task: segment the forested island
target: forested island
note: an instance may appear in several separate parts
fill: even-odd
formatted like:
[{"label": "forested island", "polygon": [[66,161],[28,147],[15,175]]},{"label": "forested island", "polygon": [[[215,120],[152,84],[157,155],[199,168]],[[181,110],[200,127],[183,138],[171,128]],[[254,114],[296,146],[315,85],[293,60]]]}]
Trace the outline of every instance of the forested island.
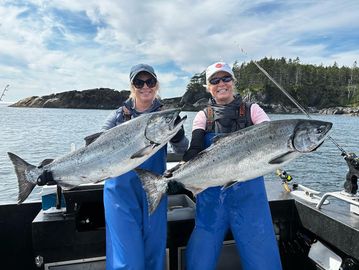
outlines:
[{"label": "forested island", "polygon": [[[331,66],[301,64],[299,58],[293,59],[282,59],[264,58],[257,62],[264,69],[300,104],[308,111],[332,114],[339,113],[347,113],[359,116],[359,69],[355,60],[352,67],[339,66],[335,63]],[[235,62],[233,68],[236,79],[236,91],[241,94],[244,99],[251,102],[257,102],[269,112],[281,113],[286,112],[299,112],[293,103],[258,68],[253,61],[241,63]],[[16,107],[76,108],[84,108],[113,109],[118,107],[129,95],[129,91],[125,90],[120,91],[106,88],[99,88],[80,91],[75,90],[39,97],[29,97],[10,105]],[[186,110],[198,110],[206,106],[209,96],[204,86],[205,82],[205,71],[193,76],[187,86],[185,94],[181,97],[162,100],[167,107],[182,107]]]}]

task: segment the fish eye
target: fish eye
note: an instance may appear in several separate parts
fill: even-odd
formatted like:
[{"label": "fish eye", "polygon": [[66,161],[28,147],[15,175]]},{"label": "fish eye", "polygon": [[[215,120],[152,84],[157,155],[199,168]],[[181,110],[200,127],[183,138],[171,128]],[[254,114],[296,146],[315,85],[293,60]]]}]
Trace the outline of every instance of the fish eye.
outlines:
[{"label": "fish eye", "polygon": [[172,121],[172,117],[167,116],[165,119],[166,124],[167,123],[170,123]]},{"label": "fish eye", "polygon": [[317,128],[317,133],[319,133],[319,134],[324,132],[325,131],[325,127],[324,126],[320,126],[322,127]]}]

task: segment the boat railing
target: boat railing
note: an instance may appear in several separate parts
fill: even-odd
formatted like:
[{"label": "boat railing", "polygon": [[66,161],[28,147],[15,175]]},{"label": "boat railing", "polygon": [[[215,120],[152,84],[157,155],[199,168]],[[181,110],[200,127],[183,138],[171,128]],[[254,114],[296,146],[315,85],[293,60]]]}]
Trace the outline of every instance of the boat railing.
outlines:
[{"label": "boat railing", "polygon": [[324,194],[321,198],[319,202],[316,206],[317,209],[320,209],[323,204],[327,198],[331,196],[343,201],[347,202],[352,206],[355,208],[351,207],[351,211],[355,213],[356,213],[355,209],[359,209],[359,198],[357,195],[353,195],[345,192],[343,191],[338,191],[336,192],[329,192]]}]

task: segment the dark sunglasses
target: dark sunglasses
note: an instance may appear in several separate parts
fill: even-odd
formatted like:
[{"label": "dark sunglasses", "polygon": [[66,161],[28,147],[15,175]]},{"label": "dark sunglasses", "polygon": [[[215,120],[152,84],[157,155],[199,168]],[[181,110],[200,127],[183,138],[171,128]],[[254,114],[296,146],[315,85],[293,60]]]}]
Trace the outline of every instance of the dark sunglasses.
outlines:
[{"label": "dark sunglasses", "polygon": [[227,83],[233,80],[232,76],[222,76],[224,77],[210,79],[209,82],[210,84],[215,85],[219,84],[221,80],[225,83]]},{"label": "dark sunglasses", "polygon": [[139,89],[143,88],[145,83],[146,83],[146,85],[150,88],[152,88],[156,86],[157,82],[158,81],[154,78],[151,78],[144,81],[144,80],[139,79],[135,78],[133,81],[133,85],[137,88]]}]

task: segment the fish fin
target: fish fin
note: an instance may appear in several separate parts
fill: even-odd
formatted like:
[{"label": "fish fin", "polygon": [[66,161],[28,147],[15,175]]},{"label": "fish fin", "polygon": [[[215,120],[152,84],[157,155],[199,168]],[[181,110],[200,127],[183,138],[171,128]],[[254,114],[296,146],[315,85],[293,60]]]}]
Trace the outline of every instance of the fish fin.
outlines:
[{"label": "fish fin", "polygon": [[41,168],[45,166],[46,165],[50,164],[54,159],[45,159],[39,164],[38,168]]},{"label": "fish fin", "polygon": [[95,181],[92,183],[96,184],[100,183],[104,181],[104,179],[100,179]]},{"label": "fish fin", "polygon": [[231,181],[229,182],[222,186],[224,187],[220,188],[223,190],[228,188],[236,184],[238,182],[236,181]]},{"label": "fish fin", "polygon": [[267,163],[272,164],[281,164],[286,161],[291,160],[293,155],[297,155],[296,152],[292,151],[288,151],[290,152],[287,152],[274,158]]},{"label": "fish fin", "polygon": [[79,185],[74,185],[64,182],[62,182],[58,181],[60,182],[59,185],[64,190],[70,190],[77,187]]},{"label": "fish fin", "polygon": [[35,166],[30,164],[25,161],[16,155],[12,153],[8,152],[8,155],[12,162],[14,166],[18,181],[19,192],[18,195],[18,204],[19,204],[26,200],[26,199],[32,191],[36,185],[36,184],[33,183],[28,181],[26,177],[25,172],[33,169],[37,167]]},{"label": "fish fin", "polygon": [[228,136],[228,134],[220,134],[215,136],[211,139],[212,143],[216,143],[222,139],[223,138]]},{"label": "fish fin", "polygon": [[92,143],[97,139],[104,133],[102,132],[98,132],[96,133],[95,133],[85,137],[84,139],[85,141],[85,145],[87,146]]},{"label": "fish fin", "polygon": [[160,202],[162,197],[166,192],[167,188],[167,179],[150,171],[138,168],[135,169],[135,171],[139,177],[142,183],[142,184],[147,196],[148,208],[149,214],[152,214],[155,210]]},{"label": "fish fin", "polygon": [[157,147],[160,144],[153,143],[151,144],[150,144],[141,149],[135,153],[130,157],[131,159],[140,158],[147,155],[151,153],[153,148]]},{"label": "fish fin", "polygon": [[[212,144],[216,144],[220,142],[221,141],[226,138],[235,136],[237,137],[242,135],[246,133],[242,130],[239,130],[231,133],[222,134],[219,134],[215,136],[211,139],[212,143]],[[247,127],[246,130],[250,129],[252,127]]]}]

